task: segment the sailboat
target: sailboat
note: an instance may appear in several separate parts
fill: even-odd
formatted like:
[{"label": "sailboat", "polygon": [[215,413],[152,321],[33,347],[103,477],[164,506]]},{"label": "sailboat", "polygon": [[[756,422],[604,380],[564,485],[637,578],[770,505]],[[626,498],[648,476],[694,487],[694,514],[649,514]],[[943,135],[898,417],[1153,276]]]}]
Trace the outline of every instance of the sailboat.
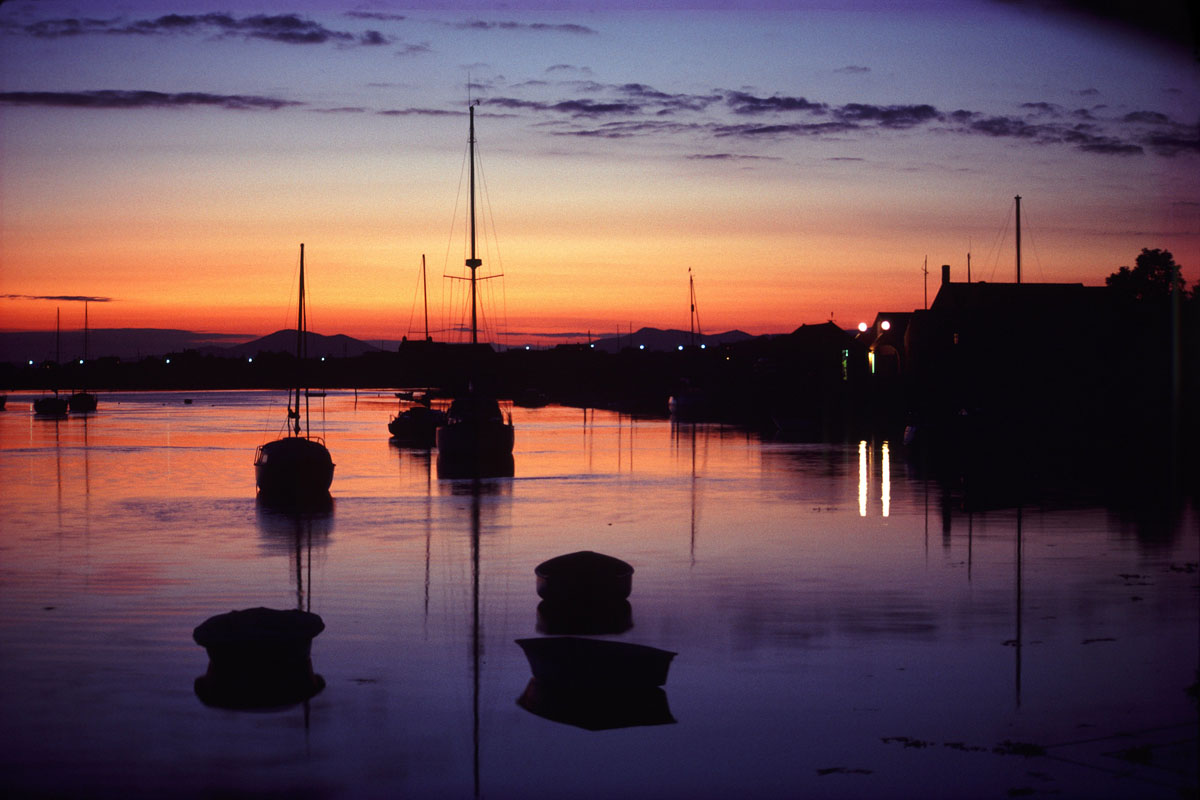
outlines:
[{"label": "sailboat", "polygon": [[[323,440],[310,434],[307,393],[304,385],[304,362],[307,354],[304,260],[304,245],[301,243],[297,334],[297,359],[298,369],[293,401],[293,392],[289,389],[286,436],[257,447],[254,461],[257,487],[260,495],[268,498],[297,502],[322,500],[327,497],[333,474],[334,464]],[[302,428],[300,408],[302,395],[304,399],[304,424]]]},{"label": "sailboat", "polygon": [[[95,411],[98,403],[96,395],[82,390],[70,395],[67,401],[70,412],[83,413]],[[86,300],[84,305],[85,315],[84,338],[84,355],[81,364],[84,368],[85,374],[88,367],[88,311]]]},{"label": "sailboat", "polygon": [[[430,449],[436,444],[436,430],[447,422],[447,416],[444,411],[433,409],[428,392],[416,397],[412,392],[398,392],[396,396],[402,400],[406,398],[414,401],[410,407],[399,412],[389,420],[388,429],[394,442],[398,445],[421,449]],[[425,308],[425,343],[431,342],[428,324],[428,309],[425,258],[423,253],[421,274]]]},{"label": "sailboat", "polygon": [[[445,477],[468,476],[500,476],[512,474],[513,462],[514,430],[510,416],[504,416],[495,397],[476,386],[473,373],[467,392],[454,398],[448,411],[446,424],[438,429],[436,436],[439,474]],[[476,271],[483,264],[476,252],[475,150],[474,105],[470,105],[469,130],[469,239],[470,257],[464,262],[470,271],[471,331],[472,358],[476,358],[478,342]]]},{"label": "sailboat", "polygon": [[[702,415],[707,405],[707,395],[703,390],[691,384],[687,378],[683,378],[677,392],[668,398],[668,413],[675,419],[694,419]],[[696,352],[698,335],[701,342],[699,348],[704,350],[703,335],[699,322],[692,271],[690,266],[688,270],[689,286],[689,337],[688,352]]]},{"label": "sailboat", "polygon": [[47,417],[57,417],[66,416],[68,409],[68,403],[66,399],[59,396],[57,385],[57,373],[60,361],[60,311],[56,309],[56,356],[54,369],[56,374],[56,380],[53,396],[41,396],[33,402],[33,410],[36,415]]}]

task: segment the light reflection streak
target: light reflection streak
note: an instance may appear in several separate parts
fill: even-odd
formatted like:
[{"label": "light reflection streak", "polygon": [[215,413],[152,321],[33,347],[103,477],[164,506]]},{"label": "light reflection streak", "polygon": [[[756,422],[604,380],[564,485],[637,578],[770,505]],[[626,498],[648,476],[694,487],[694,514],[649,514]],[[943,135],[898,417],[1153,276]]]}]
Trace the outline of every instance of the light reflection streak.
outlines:
[{"label": "light reflection streak", "polygon": [[890,512],[890,463],[889,442],[883,441],[881,451],[882,456],[881,463],[881,493],[882,517],[888,517]]},{"label": "light reflection streak", "polygon": [[[867,512],[870,476],[870,451],[866,440],[860,440],[858,448],[859,458],[859,476],[858,491],[859,511],[860,517],[867,517]],[[881,516],[886,517],[890,516],[890,449],[889,442],[884,441],[881,446],[880,470],[881,474]]]},{"label": "light reflection streak", "polygon": [[859,483],[858,487],[859,513],[861,517],[866,517],[867,511],[868,475],[867,452],[867,443],[864,439],[859,442]]}]

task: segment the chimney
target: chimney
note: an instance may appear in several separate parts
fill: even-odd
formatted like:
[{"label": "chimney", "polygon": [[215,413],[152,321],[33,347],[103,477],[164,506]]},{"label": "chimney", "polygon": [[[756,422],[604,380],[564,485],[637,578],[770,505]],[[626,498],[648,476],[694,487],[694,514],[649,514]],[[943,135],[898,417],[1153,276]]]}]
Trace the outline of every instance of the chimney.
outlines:
[{"label": "chimney", "polygon": [[950,283],[950,265],[944,264],[942,267],[942,277],[941,281],[943,285]]}]

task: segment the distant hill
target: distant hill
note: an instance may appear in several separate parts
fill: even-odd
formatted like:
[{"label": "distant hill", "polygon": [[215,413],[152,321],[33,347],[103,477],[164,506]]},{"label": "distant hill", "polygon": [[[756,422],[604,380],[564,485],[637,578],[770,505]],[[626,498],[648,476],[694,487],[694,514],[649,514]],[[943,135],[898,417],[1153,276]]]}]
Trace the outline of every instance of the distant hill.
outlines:
[{"label": "distant hill", "polygon": [[[614,352],[629,347],[638,347],[644,345],[646,350],[655,351],[677,350],[679,346],[686,346],[692,343],[694,335],[687,331],[672,329],[665,330],[649,327],[643,327],[630,336],[611,337],[594,341],[595,349],[610,352]],[[699,335],[695,336],[695,344],[711,346],[749,340],[757,337],[736,329],[720,333]]]},{"label": "distant hill", "polygon": [[[174,329],[140,328],[101,328],[89,330],[87,337],[87,354],[90,359],[113,357],[130,360],[193,349],[198,350],[208,347],[217,347],[246,340],[250,336],[243,334],[216,334]],[[52,331],[0,332],[0,362],[24,363],[32,359],[36,364],[56,359],[56,334]],[[61,332],[57,349],[63,362],[84,358],[84,332],[80,329]]]},{"label": "distant hill", "polygon": [[[216,334],[174,329],[141,328],[91,329],[87,337],[87,357],[92,360],[113,357],[126,361],[194,350],[204,354],[222,357],[250,357],[262,352],[295,353],[296,330],[281,330],[264,337],[252,339],[246,334]],[[61,362],[73,361],[84,357],[84,335],[82,330],[62,331],[56,348],[56,334],[52,331],[16,332],[0,332],[0,362],[22,364],[31,360],[37,363],[55,360],[57,348]],[[380,350],[374,346],[341,334],[330,336],[308,333],[308,345],[310,356],[351,357]]]},{"label": "distant hill", "polygon": [[[313,358],[326,357],[336,358],[355,357],[371,352],[379,352],[380,348],[342,334],[328,336],[306,331],[306,344],[309,356]],[[215,355],[251,357],[261,352],[274,352],[295,354],[298,335],[296,329],[284,329],[260,338],[239,344],[220,348],[206,348],[205,352],[211,352]]]}]

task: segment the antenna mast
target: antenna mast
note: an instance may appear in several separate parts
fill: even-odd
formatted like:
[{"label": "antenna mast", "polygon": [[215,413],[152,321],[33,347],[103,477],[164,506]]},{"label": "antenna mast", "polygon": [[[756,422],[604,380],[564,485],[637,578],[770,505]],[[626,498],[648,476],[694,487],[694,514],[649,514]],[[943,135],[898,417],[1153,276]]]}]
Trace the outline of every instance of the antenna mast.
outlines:
[{"label": "antenna mast", "polygon": [[1021,218],[1020,207],[1021,195],[1015,196],[1016,218],[1016,283],[1021,284]]}]

